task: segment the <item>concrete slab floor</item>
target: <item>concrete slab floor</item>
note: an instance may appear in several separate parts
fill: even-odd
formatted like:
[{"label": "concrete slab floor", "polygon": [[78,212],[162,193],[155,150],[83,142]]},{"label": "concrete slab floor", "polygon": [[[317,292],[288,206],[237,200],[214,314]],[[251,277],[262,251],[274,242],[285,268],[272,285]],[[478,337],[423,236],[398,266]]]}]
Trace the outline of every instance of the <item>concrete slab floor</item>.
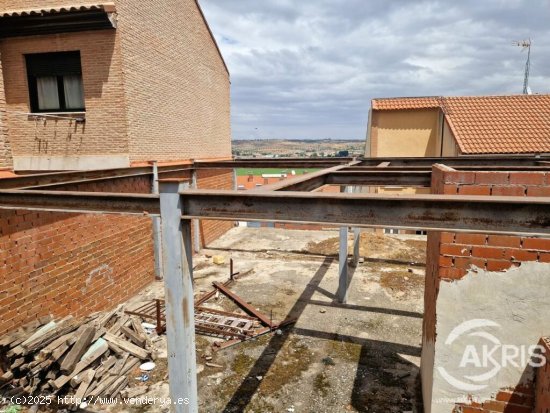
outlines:
[{"label": "concrete slab floor", "polygon": [[[411,257],[418,263],[425,254],[425,242],[422,238],[363,234],[362,253],[369,244],[376,260],[363,262],[356,268],[350,268],[349,302],[344,306],[335,302],[335,295],[338,284],[338,262],[334,257],[318,254],[324,249],[334,250],[333,239],[338,237],[337,231],[297,231],[269,228],[249,228],[238,227],[230,231],[196,256],[194,262],[195,290],[197,295],[210,290],[212,281],[226,281],[229,271],[229,257],[233,258],[241,277],[231,286],[232,290],[277,321],[290,317],[298,317],[297,323],[280,331],[216,352],[210,350],[213,339],[197,335],[200,412],[375,412],[380,413],[409,411],[421,412],[419,389],[419,369],[423,307],[424,269],[421,265],[410,265]],[[151,383],[149,396],[168,397],[168,388],[161,372],[157,372],[160,381]],[[163,296],[162,282],[156,282],[132,301]],[[162,360],[166,357],[165,340],[163,336],[156,344],[159,349],[158,365],[164,369]],[[233,310],[233,303],[221,297],[211,305],[220,309]],[[226,259],[223,265],[212,264],[212,255],[223,255]],[[140,411],[168,411],[167,407],[156,405]],[[206,358],[223,368],[206,366]],[[125,405],[123,411],[138,411]]]}]

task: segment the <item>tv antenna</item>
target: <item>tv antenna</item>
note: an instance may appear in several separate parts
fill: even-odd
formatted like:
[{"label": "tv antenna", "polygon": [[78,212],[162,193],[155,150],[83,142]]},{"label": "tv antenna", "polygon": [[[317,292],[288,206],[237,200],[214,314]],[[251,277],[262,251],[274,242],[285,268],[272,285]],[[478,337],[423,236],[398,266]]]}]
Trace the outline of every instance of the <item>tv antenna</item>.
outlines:
[{"label": "tv antenna", "polygon": [[531,90],[528,84],[529,80],[530,64],[530,55],[531,43],[531,39],[527,39],[529,40],[515,41],[514,40],[513,45],[521,47],[522,49],[521,51],[527,50],[527,58],[525,66],[525,71],[523,87],[523,94],[532,94]]}]

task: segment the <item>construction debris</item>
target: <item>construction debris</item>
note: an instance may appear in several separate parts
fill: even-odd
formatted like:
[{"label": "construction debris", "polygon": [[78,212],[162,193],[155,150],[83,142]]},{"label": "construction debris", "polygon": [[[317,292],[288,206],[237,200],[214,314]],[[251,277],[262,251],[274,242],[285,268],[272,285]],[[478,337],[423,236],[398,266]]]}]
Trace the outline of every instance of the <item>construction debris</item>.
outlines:
[{"label": "construction debris", "polygon": [[[295,323],[296,319],[288,319],[278,323],[274,323],[271,316],[267,316],[255,308],[229,289],[230,285],[237,279],[238,272],[234,272],[234,261],[230,258],[229,279],[223,283],[212,282],[214,289],[204,294],[195,301],[195,331],[199,334],[225,339],[213,343],[214,350],[219,350],[273,331],[280,331],[279,328]],[[126,314],[133,316],[138,316],[144,319],[155,321],[156,325],[150,324],[158,334],[162,334],[166,328],[165,305],[164,300],[155,299],[141,304],[131,310],[125,310]],[[220,294],[226,297],[238,306],[241,312],[230,312],[218,310],[204,305],[212,298],[219,299]]]},{"label": "construction debris", "polygon": [[150,338],[141,325],[141,320],[125,314],[120,306],[107,313],[97,313],[82,319],[75,319],[71,315],[55,322],[51,317],[44,317],[0,338],[0,394],[5,397],[14,396],[46,396],[50,395],[76,401],[71,407],[75,409],[80,403],[93,397],[105,397],[116,398],[120,393],[137,395],[145,393],[146,389],[126,389],[129,381],[128,377],[138,365],[151,359],[152,348]]},{"label": "construction debris", "polygon": [[[195,301],[195,331],[199,334],[220,338],[225,341],[218,341],[213,344],[214,350],[219,350],[261,335],[277,330],[281,327],[294,323],[296,319],[287,319],[280,323],[274,323],[269,316],[264,314],[252,306],[228,288],[235,279],[231,278],[224,283],[213,282],[214,289],[206,293]],[[156,321],[155,328],[158,334],[164,333],[166,326],[165,305],[164,300],[157,299],[142,303],[132,310],[127,310],[126,314]],[[218,310],[204,305],[210,299],[221,294],[231,300],[240,308],[241,312],[230,312]],[[108,334],[106,340],[110,340]],[[126,350],[130,351],[127,346]]]}]

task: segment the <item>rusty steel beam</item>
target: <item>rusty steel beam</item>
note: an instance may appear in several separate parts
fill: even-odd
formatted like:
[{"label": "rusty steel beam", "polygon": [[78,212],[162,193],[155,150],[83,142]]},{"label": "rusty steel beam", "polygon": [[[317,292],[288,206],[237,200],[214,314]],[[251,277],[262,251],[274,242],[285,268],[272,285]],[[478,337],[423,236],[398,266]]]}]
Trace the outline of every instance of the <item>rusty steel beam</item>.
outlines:
[{"label": "rusty steel beam", "polygon": [[337,185],[360,186],[392,186],[415,187],[430,187],[431,183],[431,171],[389,171],[384,168],[379,168],[375,171],[350,171],[346,169],[342,171],[331,172],[326,178],[326,184]]},{"label": "rusty steel beam", "polygon": [[328,223],[341,226],[368,227],[394,227],[410,229],[439,230],[451,230],[457,232],[477,232],[515,234],[550,234],[550,198],[536,197],[467,196],[457,195],[408,195],[348,194],[289,192],[239,192],[215,190],[189,190],[182,193],[183,218],[278,222]]},{"label": "rusty steel beam", "polygon": [[355,159],[347,156],[341,158],[247,158],[218,161],[194,161],[194,167],[198,169],[233,168],[306,168],[321,169],[348,163]]},{"label": "rusty steel beam", "polygon": [[[104,180],[153,175],[153,170],[152,166],[145,166],[143,167],[134,167],[98,170],[76,171],[70,171],[43,173],[24,175],[0,179],[0,189],[50,189],[61,188],[66,185],[95,182]],[[159,174],[174,172],[192,171],[190,167],[167,166],[159,167]]]},{"label": "rusty steel beam", "polygon": [[[305,174],[281,181],[255,189],[249,191],[259,191],[263,192],[270,191],[312,191],[321,187],[327,184],[326,179],[329,174],[346,168],[349,164],[340,165]],[[351,163],[353,164],[357,162],[356,161]]]},{"label": "rusty steel beam", "polygon": [[[453,166],[453,169],[459,170],[478,171],[546,171],[550,170],[550,162],[547,166],[542,165],[536,166],[531,166],[527,165],[523,166],[489,165],[471,165]],[[405,166],[391,166],[391,165],[382,169],[385,171],[392,171],[405,173],[415,171],[432,171],[432,165],[416,166],[411,165]],[[374,171],[380,172],[382,168],[373,166],[353,166],[345,168],[345,171],[369,172]]]},{"label": "rusty steel beam", "polygon": [[0,190],[0,209],[15,209],[78,213],[107,213],[147,215],[155,216],[160,214],[159,195],[88,192],[56,191],[21,190]]},{"label": "rusty steel beam", "polygon": [[218,289],[225,295],[232,300],[244,311],[260,320],[261,322],[269,327],[273,326],[272,319],[271,321],[269,317],[258,310],[227,288],[224,284],[217,282],[213,282],[213,285]]},{"label": "rusty steel beam", "polygon": [[457,157],[390,157],[362,158],[360,166],[375,166],[383,162],[390,162],[390,166],[424,166],[431,165],[435,163],[441,163],[451,167],[456,166],[466,166],[470,165],[485,166],[537,166],[542,162],[550,160],[549,156],[544,156],[538,157],[531,155],[466,155]]}]

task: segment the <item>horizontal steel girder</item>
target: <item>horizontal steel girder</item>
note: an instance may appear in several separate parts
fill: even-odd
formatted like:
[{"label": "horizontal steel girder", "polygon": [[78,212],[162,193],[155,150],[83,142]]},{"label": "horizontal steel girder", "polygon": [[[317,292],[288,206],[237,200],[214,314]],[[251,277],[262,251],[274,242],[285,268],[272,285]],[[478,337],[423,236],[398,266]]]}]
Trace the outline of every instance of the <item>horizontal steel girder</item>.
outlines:
[{"label": "horizontal steel girder", "polygon": [[78,213],[116,213],[123,214],[160,215],[159,195],[88,192],[17,190],[0,190],[0,209],[12,209],[33,210]]},{"label": "horizontal steel girder", "polygon": [[350,171],[346,170],[329,173],[324,183],[335,185],[368,186],[392,186],[415,187],[431,187],[431,171],[386,171],[385,168],[379,168],[379,171]]},{"label": "horizontal steel girder", "polygon": [[[98,170],[55,172],[32,174],[0,179],[0,189],[27,189],[50,188],[58,188],[67,185],[113,179],[152,175],[152,166],[145,166],[143,167],[134,167],[110,169]],[[159,174],[168,173],[189,171],[193,170],[188,166],[164,166],[159,168]]]},{"label": "horizontal steel girder", "polygon": [[198,169],[229,168],[303,168],[322,169],[351,162],[354,158],[345,158],[274,158],[257,158],[239,159],[220,161],[194,161],[194,167]]},{"label": "horizontal steel girder", "polygon": [[279,222],[325,223],[341,226],[368,227],[389,227],[434,230],[449,230],[461,232],[471,232],[550,235],[550,198],[532,197],[515,197],[436,195],[392,196],[376,194],[351,194],[280,192],[238,192],[214,190],[188,190],[181,193],[184,218]]},{"label": "horizontal steel girder", "polygon": [[361,162],[359,166],[375,166],[382,162],[390,162],[389,166],[419,166],[432,165],[436,163],[443,164],[451,167],[458,166],[466,166],[470,165],[483,166],[539,166],[542,162],[550,160],[549,156],[536,157],[532,155],[479,155],[474,156],[444,157],[393,157],[367,158],[359,159]]}]

